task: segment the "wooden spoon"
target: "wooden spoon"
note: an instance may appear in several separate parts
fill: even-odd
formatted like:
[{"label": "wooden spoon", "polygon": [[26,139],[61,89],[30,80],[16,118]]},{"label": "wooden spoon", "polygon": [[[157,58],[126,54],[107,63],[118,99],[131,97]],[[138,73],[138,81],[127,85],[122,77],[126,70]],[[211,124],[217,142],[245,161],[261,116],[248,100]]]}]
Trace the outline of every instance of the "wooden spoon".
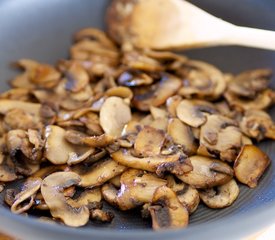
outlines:
[{"label": "wooden spoon", "polygon": [[107,17],[108,31],[112,38],[120,43],[131,43],[137,47],[146,48],[160,49],[182,48],[180,49],[220,45],[237,45],[275,50],[275,32],[271,31],[237,26],[222,20],[208,13],[186,1],[182,0],[114,0],[109,7],[107,13]]}]

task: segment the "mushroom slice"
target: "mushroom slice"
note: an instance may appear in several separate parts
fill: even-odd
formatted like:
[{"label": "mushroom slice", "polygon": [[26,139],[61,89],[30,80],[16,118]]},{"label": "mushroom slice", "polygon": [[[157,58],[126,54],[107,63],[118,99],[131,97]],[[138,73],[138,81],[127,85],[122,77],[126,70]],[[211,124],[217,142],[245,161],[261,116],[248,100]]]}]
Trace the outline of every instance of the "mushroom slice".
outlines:
[{"label": "mushroom slice", "polygon": [[111,136],[106,134],[103,134],[99,136],[94,136],[88,137],[88,136],[83,138],[83,143],[91,147],[96,147],[100,148],[101,147],[105,147],[113,143],[114,143],[115,140],[114,137]]},{"label": "mushroom slice", "polygon": [[224,91],[226,87],[226,83],[225,78],[221,71],[214,66],[205,62],[189,60],[186,64],[190,69],[186,70],[186,68],[180,68],[176,73],[184,78],[183,87],[179,90],[179,94],[187,98],[194,96],[199,98],[216,99],[220,97]]},{"label": "mushroom slice", "polygon": [[274,100],[274,93],[272,90],[268,89],[257,94],[254,99],[240,97],[230,92],[229,91],[225,92],[224,96],[227,101],[229,105],[236,109],[241,111],[252,110],[262,110],[267,108],[273,104]]},{"label": "mushroom slice", "polygon": [[157,120],[155,119],[159,119],[168,118],[168,114],[166,110],[165,109],[152,106],[150,106],[150,111],[153,118],[153,119]]},{"label": "mushroom slice", "polygon": [[167,178],[167,186],[173,190],[176,194],[179,200],[187,209],[190,214],[194,212],[197,208],[199,204],[200,200],[200,198],[198,190],[189,185],[182,182],[178,183],[177,183],[172,175],[168,175]]},{"label": "mushroom slice", "polygon": [[230,162],[234,161],[242,144],[242,134],[240,130],[236,125],[238,124],[231,119],[228,118],[221,115],[208,115],[207,118],[207,122],[201,127],[200,136],[200,146],[198,150],[198,154],[220,158],[222,160]]},{"label": "mushroom slice", "polygon": [[119,137],[121,134],[123,128],[131,119],[131,112],[130,108],[123,100],[123,99],[118,97],[112,96],[113,97],[108,97],[103,104],[100,111],[100,124],[106,134],[107,134],[114,137]]},{"label": "mushroom slice", "polygon": [[126,167],[119,164],[111,159],[107,159],[102,161],[101,161],[92,165],[93,166],[80,165],[72,167],[71,170],[79,175],[81,179],[80,184],[80,186],[85,187],[90,187],[99,186],[106,182],[112,178],[120,174],[126,170]]},{"label": "mushroom slice", "polygon": [[[48,160],[54,164],[65,164],[70,158],[70,162],[72,162],[76,161],[76,162],[84,160],[83,158],[87,156],[89,152],[91,155],[93,151],[87,147],[75,146],[70,143],[66,141],[66,131],[62,128],[58,126],[52,125],[47,125],[45,131],[45,136],[46,140],[45,149],[45,156]],[[78,157],[81,156],[83,157]]]},{"label": "mushroom slice", "polygon": [[41,108],[41,104],[37,103],[33,103],[25,102],[21,101],[13,100],[0,99],[0,112],[1,114],[5,114],[9,111],[13,109],[19,109],[24,111],[25,112],[37,117],[39,116],[40,108]]},{"label": "mushroom slice", "polygon": [[28,113],[21,109],[15,108],[13,109],[12,109],[6,113],[4,119],[4,123],[7,129],[11,130],[12,129],[21,129],[25,130],[32,129],[38,129],[42,128],[42,125],[39,120],[41,120],[39,118],[34,116],[29,113]]},{"label": "mushroom slice", "polygon": [[115,96],[125,99],[129,99],[130,101],[133,97],[133,93],[130,88],[125,87],[121,86],[117,86],[119,87],[113,87],[109,89],[106,92],[106,94],[109,98],[111,96]]},{"label": "mushroom slice", "polygon": [[200,190],[199,195],[201,199],[208,207],[213,208],[224,208],[230,206],[237,198],[239,194],[239,188],[235,180],[231,179],[230,181],[220,186],[214,187],[216,188],[206,189]]},{"label": "mushroom slice", "polygon": [[1,183],[0,186],[0,193],[4,190],[5,186],[5,185]]},{"label": "mushroom slice", "polygon": [[249,186],[250,188],[254,188],[258,185],[258,181],[270,163],[270,160],[268,156],[257,147],[253,145],[247,145],[243,146],[238,156],[235,161],[234,165],[234,169],[235,175],[238,181]]},{"label": "mushroom slice", "polygon": [[83,192],[81,194],[78,198],[74,199],[68,199],[67,201],[71,206],[78,207],[85,206],[89,207],[89,204],[98,203],[100,203],[102,199],[102,195],[100,189],[101,188],[94,188],[92,189],[86,190]]},{"label": "mushroom slice", "polygon": [[114,216],[114,214],[113,213],[108,211],[104,211],[100,209],[94,209],[90,211],[90,217],[91,219],[103,222],[111,222],[113,220]]},{"label": "mushroom slice", "polygon": [[179,179],[188,184],[196,188],[208,188],[224,184],[225,183],[232,179],[234,173],[232,168],[227,164],[219,160],[202,156],[196,155],[189,158],[193,167],[192,171],[185,173],[181,175],[176,175]]},{"label": "mushroom slice", "polygon": [[45,178],[42,183],[41,188],[41,192],[45,201],[49,208],[52,216],[55,218],[61,219],[67,226],[77,227],[85,225],[89,219],[89,210],[86,206],[76,207],[71,206],[67,201],[63,193],[64,189],[74,185],[78,185],[81,179],[76,173],[70,172],[58,172],[50,175]]},{"label": "mushroom slice", "polygon": [[91,155],[97,151],[93,148],[92,148],[88,150],[87,151],[80,155],[79,155],[75,152],[71,152],[69,153],[69,157],[67,161],[67,162],[68,165],[72,165],[80,163],[87,159]]},{"label": "mushroom slice", "polygon": [[168,229],[183,228],[187,227],[189,220],[189,214],[187,210],[180,202],[177,197],[176,193],[171,189],[165,186],[160,186],[162,187],[157,188],[153,196],[152,202],[152,206],[148,207],[150,212],[152,220],[152,226],[154,230]]},{"label": "mushroom slice", "polygon": [[[23,185],[21,191],[17,194],[15,196],[14,201],[11,207],[11,211],[14,213],[19,214],[28,210],[33,205],[34,201],[34,196],[36,193],[40,188],[42,181],[42,179],[40,178],[35,177],[31,177],[27,179],[27,180]],[[29,199],[29,202],[26,204],[23,203],[27,200]]]},{"label": "mushroom slice", "polygon": [[154,79],[149,75],[139,70],[132,70],[134,69],[126,71],[122,73],[121,73],[117,80],[119,85],[127,86],[128,87],[132,87],[145,85],[149,85],[153,83]]},{"label": "mushroom slice", "polygon": [[121,149],[116,152],[112,154],[111,155],[112,159],[121,164],[125,166],[134,168],[144,170],[151,172],[159,172],[160,174],[167,170],[171,172],[178,172],[181,174],[184,172],[189,172],[192,168],[188,162],[183,158],[181,153],[177,153],[169,155],[160,155],[148,157],[144,157],[142,158],[136,157],[131,154],[131,150],[125,149]]},{"label": "mushroom slice", "polygon": [[146,157],[152,156],[159,155],[165,140],[165,135],[164,131],[153,128],[149,126],[145,126],[138,134],[134,145],[135,153],[137,156]]},{"label": "mushroom slice", "polygon": [[256,70],[245,71],[238,75],[229,82],[228,86],[228,90],[233,93],[239,96],[251,98],[254,98],[258,92],[265,90],[268,86],[269,81],[272,75],[272,71],[269,69],[254,69]]},{"label": "mushroom slice", "polygon": [[151,173],[147,173],[141,170],[134,169],[130,169],[126,171],[121,175],[121,188],[117,194],[116,203],[121,210],[128,210],[136,207],[145,203],[148,203],[152,201],[153,195],[155,191],[158,187],[166,185],[166,180],[159,178]]},{"label": "mushroom slice", "polygon": [[182,97],[178,95],[176,95],[169,97],[166,101],[166,107],[168,112],[171,117],[176,117],[177,115],[176,116],[176,111],[177,107],[182,100]]},{"label": "mushroom slice", "polygon": [[115,206],[119,205],[117,203],[117,197],[118,191],[113,184],[109,183],[107,183],[102,186],[101,191],[103,197],[105,201],[109,203],[111,205]]},{"label": "mushroom slice", "polygon": [[244,116],[241,121],[240,126],[241,129],[243,133],[250,137],[257,139],[259,141],[264,139],[265,137],[270,138],[275,140],[275,125],[272,120],[270,116],[265,112],[260,110],[249,110],[245,112]]},{"label": "mushroom slice", "polygon": [[55,172],[62,171],[64,171],[67,167],[67,165],[49,165],[51,166],[44,167],[40,169],[31,176],[36,177],[38,177],[42,179],[43,179],[49,175]]},{"label": "mushroom slice", "polygon": [[116,187],[120,188],[121,184],[120,181],[121,175],[118,175],[109,180],[109,182],[115,186]]},{"label": "mushroom slice", "polygon": [[206,121],[206,117],[204,113],[206,113],[213,114],[217,112],[214,105],[208,102],[200,100],[182,100],[178,105],[176,109],[176,113],[178,118],[183,122],[192,127],[198,127],[205,123]]},{"label": "mushroom slice", "polygon": [[65,89],[74,93],[80,92],[82,90],[88,85],[90,79],[88,74],[84,67],[80,64],[76,62],[66,62],[67,67],[66,65],[65,76],[67,81],[66,82]]},{"label": "mushroom slice", "polygon": [[182,148],[184,153],[188,154],[186,155],[191,155],[195,153],[198,147],[195,141],[195,140],[191,127],[180,121],[179,119],[175,118],[170,118],[169,121],[168,125],[167,132],[172,138],[174,143],[180,145]]},{"label": "mushroom slice", "polygon": [[9,157],[5,156],[1,151],[0,153],[0,181],[3,182],[8,182],[13,181],[18,178],[15,172],[15,168],[14,164]]},{"label": "mushroom slice", "polygon": [[165,103],[167,99],[177,92],[177,91],[181,85],[181,83],[180,79],[172,75],[165,73],[166,74],[162,74],[161,79],[159,82],[150,86],[150,89],[145,89],[147,90],[142,93],[143,92],[138,92],[138,90],[134,91],[133,105],[139,110],[142,111],[147,111],[151,108],[149,107],[152,106],[157,107]]}]

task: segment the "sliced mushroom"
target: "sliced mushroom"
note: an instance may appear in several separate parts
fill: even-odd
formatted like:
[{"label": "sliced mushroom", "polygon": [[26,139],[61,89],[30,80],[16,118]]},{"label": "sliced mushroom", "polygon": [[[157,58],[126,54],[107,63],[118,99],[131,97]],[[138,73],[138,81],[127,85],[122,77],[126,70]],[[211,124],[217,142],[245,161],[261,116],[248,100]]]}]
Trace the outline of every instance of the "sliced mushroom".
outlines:
[{"label": "sliced mushroom", "polygon": [[14,164],[9,157],[5,156],[1,151],[0,153],[0,181],[3,182],[8,182],[13,181],[18,178],[15,172],[15,168]]},{"label": "sliced mushroom", "polygon": [[78,165],[74,167],[71,168],[73,172],[75,172],[81,177],[80,186],[85,187],[90,187],[99,186],[106,182],[112,178],[120,174],[126,170],[126,167],[119,164],[111,159],[107,159],[102,161],[101,161],[91,166],[82,165]]},{"label": "sliced mushroom", "polygon": [[193,167],[192,171],[185,173],[181,175],[176,175],[179,179],[188,184],[196,188],[208,188],[224,184],[225,183],[232,179],[234,173],[232,168],[227,164],[219,160],[202,156],[196,155],[189,158]]},{"label": "sliced mushroom", "polygon": [[83,139],[83,143],[91,147],[105,147],[113,143],[114,143],[115,139],[111,136],[106,134],[103,134],[99,136],[84,137]]},{"label": "sliced mushroom", "polygon": [[106,99],[100,110],[100,124],[106,134],[107,134],[114,137],[119,137],[121,134],[123,128],[131,119],[131,111],[129,107],[121,98],[112,96]]},{"label": "sliced mushroom", "polygon": [[179,201],[175,192],[169,188],[165,186],[160,186],[162,187],[157,188],[153,196],[152,202],[152,206],[148,207],[152,218],[152,226],[154,230],[168,229],[183,228],[187,227],[189,220],[189,214],[186,208]]},{"label": "sliced mushroom", "polygon": [[275,125],[272,120],[270,116],[265,112],[260,110],[249,110],[245,112],[244,116],[241,121],[240,126],[241,129],[243,133],[250,137],[257,139],[257,141],[259,141],[265,138],[265,137],[270,138],[275,140]]},{"label": "sliced mushroom", "polygon": [[108,211],[104,211],[100,209],[95,209],[91,211],[90,212],[90,218],[94,220],[97,220],[103,222],[111,222],[114,217],[114,214],[112,212]]},{"label": "sliced mushroom", "polygon": [[150,111],[153,118],[153,119],[157,120],[155,119],[159,119],[168,118],[168,114],[166,110],[164,108],[160,108],[152,106],[150,106]]},{"label": "sliced mushroom", "polygon": [[233,93],[239,96],[251,98],[254,98],[258,92],[260,92],[266,89],[268,85],[270,79],[272,75],[272,71],[269,69],[254,69],[256,70],[245,71],[238,75],[229,82],[228,86],[228,90]]},{"label": "sliced mushroom", "polygon": [[176,111],[177,107],[182,100],[182,97],[178,95],[176,95],[169,97],[166,101],[166,107],[168,112],[171,117],[176,117],[177,115],[176,116]]},{"label": "sliced mushroom", "polygon": [[176,113],[178,118],[183,122],[192,127],[198,127],[205,123],[206,121],[206,117],[205,113],[213,114],[217,112],[214,105],[208,102],[200,100],[182,100],[178,105],[176,109]]},{"label": "sliced mushroom", "polygon": [[254,99],[240,97],[230,92],[229,91],[225,92],[224,96],[227,101],[229,105],[236,109],[241,111],[252,110],[262,110],[267,108],[273,104],[274,100],[274,91],[267,89],[257,94]]},{"label": "sliced mushroom", "polygon": [[74,185],[78,185],[81,180],[79,176],[75,173],[71,172],[58,172],[50,175],[45,178],[42,183],[41,188],[41,192],[45,201],[49,208],[52,216],[55,218],[61,219],[67,226],[77,227],[85,225],[89,219],[89,210],[86,206],[76,207],[71,206],[67,201],[63,193],[64,189]]},{"label": "sliced mushroom", "polygon": [[118,87],[114,87],[109,89],[106,91],[106,95],[109,97],[111,96],[115,96],[125,99],[129,99],[130,101],[133,97],[133,93],[130,89],[130,88],[119,86]]},{"label": "sliced mushroom", "polygon": [[[28,178],[26,182],[25,181],[20,192],[14,196],[14,201],[11,207],[11,211],[14,213],[19,214],[26,211],[33,205],[34,201],[34,197],[36,193],[40,188],[42,182],[42,178],[33,177],[29,178]],[[25,201],[29,201],[26,205]]]},{"label": "sliced mushroom", "polygon": [[4,184],[0,184],[0,193],[4,190],[5,186]]},{"label": "sliced mushroom", "polygon": [[58,126],[52,125],[46,126],[45,133],[46,142],[45,147],[45,156],[48,160],[54,164],[66,164],[70,157],[70,162],[74,161],[82,161],[78,159],[82,154],[87,153],[90,149],[86,147],[75,146],[66,141],[66,131],[62,128]]},{"label": "sliced mushroom", "polygon": [[189,213],[190,214],[194,212],[197,208],[200,202],[200,198],[198,190],[182,182],[178,183],[176,181],[172,175],[168,175],[167,178],[167,186],[173,190],[176,194],[179,200],[187,209]]},{"label": "sliced mushroom", "polygon": [[121,176],[122,175],[117,175],[119,176],[116,176],[109,180],[109,182],[115,186],[116,187],[120,188],[121,184],[120,180]]},{"label": "sliced mushroom", "polygon": [[37,103],[24,102],[22,101],[12,100],[0,99],[0,112],[1,114],[5,114],[9,111],[13,109],[18,109],[22,110],[27,113],[31,114],[34,116],[38,117],[39,115],[41,104]]},{"label": "sliced mushroom", "polygon": [[205,62],[199,61],[190,60],[186,63],[187,67],[178,69],[177,74],[184,78],[183,86],[178,93],[183,96],[187,98],[194,96],[199,98],[214,99],[219,98],[224,91],[226,87],[226,83],[224,75],[214,66]]},{"label": "sliced mushroom", "polygon": [[69,157],[67,161],[68,166],[69,165],[72,165],[80,163],[84,161],[88,158],[89,158],[90,155],[94,154],[96,150],[93,148],[92,148],[88,150],[87,151],[80,155],[79,155],[75,152],[71,152],[69,153]]},{"label": "sliced mushroom", "polygon": [[78,198],[74,199],[68,199],[67,201],[71,206],[78,207],[85,206],[89,207],[90,204],[96,203],[100,203],[102,198],[101,192],[99,188],[95,188],[87,190],[86,190],[83,192],[81,194]]},{"label": "sliced mushroom", "polygon": [[149,85],[153,83],[154,79],[149,75],[141,71],[137,70],[129,70],[121,73],[117,80],[119,85],[121,85],[129,87],[141,86],[145,85]]},{"label": "sliced mushroom", "polygon": [[166,102],[167,99],[177,92],[177,91],[181,85],[181,80],[176,77],[172,75],[168,74],[162,74],[161,79],[158,83],[151,85],[150,89],[145,89],[144,93],[139,93],[138,91],[134,91],[133,105],[139,110],[142,111],[148,111],[150,108],[150,106],[158,107],[159,106]]},{"label": "sliced mushroom", "polygon": [[166,185],[166,180],[161,179],[150,173],[145,173],[144,171],[140,170],[133,169],[129,169],[121,175],[121,188],[117,194],[116,203],[121,210],[128,210],[136,207],[145,203],[151,202],[155,191],[158,187]]},{"label": "sliced mushroom", "polygon": [[170,118],[169,121],[167,132],[172,138],[174,143],[180,145],[183,149],[184,153],[188,154],[186,155],[191,155],[195,153],[198,147],[196,142],[191,128],[187,125],[180,121],[179,119],[175,118]]},{"label": "sliced mushroom", "polygon": [[136,155],[142,157],[148,157],[152,156],[159,155],[165,140],[165,135],[164,131],[158,130],[154,128],[147,126],[145,126],[138,134],[136,138],[134,146],[135,152]]},{"label": "sliced mushroom", "polygon": [[239,188],[235,180],[231,179],[230,181],[222,185],[215,188],[200,190],[199,195],[201,199],[208,207],[213,208],[224,208],[230,206],[237,198],[239,194]]},{"label": "sliced mushroom", "polygon": [[55,172],[62,171],[64,171],[67,167],[67,165],[49,165],[51,166],[44,167],[40,169],[31,176],[36,177],[38,177],[42,179],[43,179],[49,175]]},{"label": "sliced mushroom", "polygon": [[101,191],[103,197],[105,201],[109,203],[109,204],[114,206],[118,206],[117,199],[118,190],[116,189],[114,185],[110,183],[107,183],[102,186]]},{"label": "sliced mushroom", "polygon": [[132,155],[130,150],[126,149],[120,149],[120,150],[112,154],[111,155],[112,158],[117,162],[125,166],[152,172],[159,172],[160,174],[168,170],[168,171],[173,172],[179,172],[181,175],[183,172],[187,172],[191,170],[192,168],[188,162],[183,158],[182,157],[181,153],[177,153],[169,155],[161,155],[148,157],[138,158],[140,157],[135,157]]},{"label": "sliced mushroom", "polygon": [[243,146],[238,156],[235,161],[234,165],[234,169],[235,175],[238,181],[249,186],[250,188],[254,188],[258,185],[258,181],[270,163],[270,160],[268,156],[257,147],[253,145],[247,145]]},{"label": "sliced mushroom", "polygon": [[207,122],[201,127],[200,136],[200,146],[198,150],[198,154],[220,158],[222,160],[230,162],[234,161],[237,155],[242,144],[242,134],[239,128],[236,125],[238,124],[236,122],[226,117],[219,115],[208,115],[207,118]]}]

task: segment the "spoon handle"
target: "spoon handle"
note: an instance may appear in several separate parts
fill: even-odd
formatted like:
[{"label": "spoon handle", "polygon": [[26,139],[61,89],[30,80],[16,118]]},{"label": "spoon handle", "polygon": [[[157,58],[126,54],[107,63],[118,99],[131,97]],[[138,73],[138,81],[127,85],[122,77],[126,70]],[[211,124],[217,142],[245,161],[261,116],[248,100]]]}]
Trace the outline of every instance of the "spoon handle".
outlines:
[{"label": "spoon handle", "polygon": [[227,38],[225,39],[225,43],[228,44],[245,46],[249,47],[262,48],[262,49],[275,50],[275,31],[265,30],[253,28],[245,27],[234,26],[234,31],[233,29],[232,34],[227,34]]}]

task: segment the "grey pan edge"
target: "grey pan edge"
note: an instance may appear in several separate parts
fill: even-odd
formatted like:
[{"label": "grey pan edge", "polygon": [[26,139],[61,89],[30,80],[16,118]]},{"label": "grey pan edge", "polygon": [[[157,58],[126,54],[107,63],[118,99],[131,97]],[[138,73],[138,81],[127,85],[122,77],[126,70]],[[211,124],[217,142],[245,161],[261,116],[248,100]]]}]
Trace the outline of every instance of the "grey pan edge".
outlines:
[{"label": "grey pan edge", "polygon": [[142,240],[151,240],[155,239],[176,240],[186,239],[190,240],[207,239],[220,239],[224,240],[241,239],[261,229],[270,225],[275,218],[275,204],[267,204],[267,205],[252,210],[248,213],[237,215],[222,220],[216,220],[209,223],[192,225],[185,229],[177,230],[168,230],[159,232],[155,232],[147,229],[143,230],[123,230],[123,231],[107,229],[98,229],[94,228],[88,229],[81,228],[75,229],[60,225],[41,222],[32,217],[27,218],[27,217],[12,214],[9,210],[0,207],[0,230],[4,232],[9,228],[9,233],[20,239],[35,240],[68,240],[85,239],[106,240],[110,239],[117,240]]}]

